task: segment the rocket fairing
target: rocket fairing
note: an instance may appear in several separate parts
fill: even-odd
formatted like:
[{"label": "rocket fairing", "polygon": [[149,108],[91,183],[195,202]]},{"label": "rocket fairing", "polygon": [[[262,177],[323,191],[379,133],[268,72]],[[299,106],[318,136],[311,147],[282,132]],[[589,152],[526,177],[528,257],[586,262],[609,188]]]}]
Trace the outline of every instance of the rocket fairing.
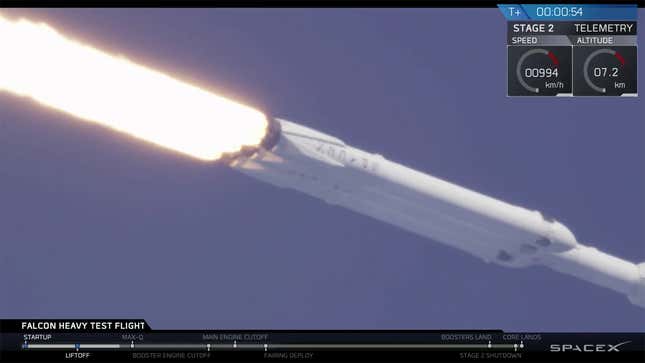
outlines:
[{"label": "rocket fairing", "polygon": [[535,265],[543,265],[555,270],[625,294],[633,304],[645,307],[645,262],[637,265],[578,243],[572,232],[559,222],[536,211],[530,210],[498,200],[393,162],[377,154],[372,154],[349,146],[340,139],[286,120],[270,119],[266,135],[260,146],[247,148],[238,153],[227,155],[225,159],[232,167],[250,176],[282,188],[291,188],[333,204],[346,208],[464,251],[484,260],[508,267],[525,267]]}]

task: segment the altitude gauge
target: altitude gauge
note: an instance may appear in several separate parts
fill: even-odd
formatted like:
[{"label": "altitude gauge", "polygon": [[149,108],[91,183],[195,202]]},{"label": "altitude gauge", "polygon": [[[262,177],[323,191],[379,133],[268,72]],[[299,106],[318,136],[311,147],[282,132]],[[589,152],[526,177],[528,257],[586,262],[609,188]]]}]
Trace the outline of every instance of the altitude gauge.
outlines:
[{"label": "altitude gauge", "polygon": [[551,96],[571,93],[571,47],[565,46],[537,46],[533,47],[521,46],[510,46],[508,50],[508,96],[524,96],[528,95],[541,96]]},{"label": "altitude gauge", "polygon": [[616,47],[579,47],[574,52],[574,58],[575,78],[574,94],[591,96],[596,95],[602,96],[603,95],[618,96],[623,95],[636,95],[636,47],[630,46],[618,46]]}]

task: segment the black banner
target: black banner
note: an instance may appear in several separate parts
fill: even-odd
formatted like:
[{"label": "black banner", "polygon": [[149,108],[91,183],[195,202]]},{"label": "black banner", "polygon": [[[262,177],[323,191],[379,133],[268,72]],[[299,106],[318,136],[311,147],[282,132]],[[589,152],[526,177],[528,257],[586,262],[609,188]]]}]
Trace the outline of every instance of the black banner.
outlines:
[{"label": "black banner", "polygon": [[645,333],[583,333],[505,332],[501,330],[448,330],[444,331],[430,330],[415,331],[409,330],[302,330],[216,330],[208,331],[154,330],[144,320],[128,319],[76,319],[68,320],[46,319],[0,320],[0,361],[55,361],[78,360],[103,361],[123,360],[140,361],[186,360],[219,361],[272,361],[295,360],[320,361],[426,361],[435,360],[457,362],[484,361],[621,362],[642,362],[645,355]]}]

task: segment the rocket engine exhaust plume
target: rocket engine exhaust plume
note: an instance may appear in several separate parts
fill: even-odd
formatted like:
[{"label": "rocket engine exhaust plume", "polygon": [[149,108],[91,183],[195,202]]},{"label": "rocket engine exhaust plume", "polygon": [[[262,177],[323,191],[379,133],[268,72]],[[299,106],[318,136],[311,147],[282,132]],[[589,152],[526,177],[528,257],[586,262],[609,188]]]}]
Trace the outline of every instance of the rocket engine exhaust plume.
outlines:
[{"label": "rocket engine exhaust plume", "polygon": [[214,94],[118,56],[112,55],[66,37],[47,25],[22,19],[14,21],[5,18],[0,15],[0,90],[30,98],[42,104],[74,116],[82,120],[97,123],[167,148],[204,160],[216,160],[224,153],[236,153],[244,147],[258,144],[264,136],[267,128],[267,121],[264,114],[252,108]]}]

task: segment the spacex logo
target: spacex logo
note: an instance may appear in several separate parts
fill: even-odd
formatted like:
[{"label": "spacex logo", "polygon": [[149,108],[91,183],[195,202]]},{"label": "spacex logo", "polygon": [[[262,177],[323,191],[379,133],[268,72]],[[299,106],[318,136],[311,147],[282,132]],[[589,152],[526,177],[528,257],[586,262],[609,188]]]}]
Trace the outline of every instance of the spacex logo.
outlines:
[{"label": "spacex logo", "polygon": [[620,352],[619,347],[626,344],[632,341],[625,341],[617,344],[585,344],[581,345],[575,344],[550,344],[550,352]]}]

